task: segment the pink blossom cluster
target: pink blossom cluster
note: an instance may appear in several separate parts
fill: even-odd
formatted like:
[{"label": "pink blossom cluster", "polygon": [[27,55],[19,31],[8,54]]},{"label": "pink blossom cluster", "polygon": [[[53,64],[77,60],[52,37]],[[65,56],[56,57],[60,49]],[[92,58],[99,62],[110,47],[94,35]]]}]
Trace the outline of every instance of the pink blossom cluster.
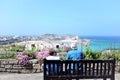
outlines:
[{"label": "pink blossom cluster", "polygon": [[47,50],[45,51],[37,52],[35,55],[36,58],[40,60],[42,60],[49,56],[49,51]]},{"label": "pink blossom cluster", "polygon": [[28,55],[22,52],[18,52],[20,53],[17,53],[16,57],[19,61],[19,65],[20,64],[24,66],[29,66],[30,64],[29,60],[30,58]]},{"label": "pink blossom cluster", "polygon": [[22,52],[18,52],[20,53],[17,53],[16,58],[19,60],[25,59],[29,59],[29,58],[28,54]]}]

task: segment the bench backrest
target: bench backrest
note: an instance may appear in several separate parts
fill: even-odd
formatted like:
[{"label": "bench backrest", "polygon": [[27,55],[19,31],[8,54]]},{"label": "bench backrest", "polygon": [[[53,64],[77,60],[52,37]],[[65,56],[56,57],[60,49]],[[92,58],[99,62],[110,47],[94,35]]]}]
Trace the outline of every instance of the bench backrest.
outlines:
[{"label": "bench backrest", "polygon": [[87,78],[85,79],[100,78],[112,78],[110,79],[114,80],[115,68],[115,59],[111,60],[75,60],[77,61],[67,60],[63,61],[59,60],[44,60],[44,80],[47,80],[47,78],[50,80],[50,78],[53,79],[58,79],[56,80],[65,79],[78,79],[76,78],[80,79]]}]

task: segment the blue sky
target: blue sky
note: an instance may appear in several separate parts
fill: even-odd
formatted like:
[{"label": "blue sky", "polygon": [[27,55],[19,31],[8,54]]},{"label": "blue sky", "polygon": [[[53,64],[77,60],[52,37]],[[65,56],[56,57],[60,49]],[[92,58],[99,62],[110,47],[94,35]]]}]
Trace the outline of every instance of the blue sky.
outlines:
[{"label": "blue sky", "polygon": [[57,34],[69,34],[85,36],[120,36],[120,0],[0,0],[0,35],[39,35],[48,33]]}]

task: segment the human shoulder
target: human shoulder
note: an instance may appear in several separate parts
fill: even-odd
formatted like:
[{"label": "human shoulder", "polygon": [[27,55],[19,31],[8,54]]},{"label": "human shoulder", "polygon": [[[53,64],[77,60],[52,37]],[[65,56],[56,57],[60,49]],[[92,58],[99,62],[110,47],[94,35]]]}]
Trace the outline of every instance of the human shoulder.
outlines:
[{"label": "human shoulder", "polygon": [[59,56],[55,56],[54,59],[56,60],[60,60],[60,57]]},{"label": "human shoulder", "polygon": [[81,52],[81,50],[77,49],[77,51]]},{"label": "human shoulder", "polygon": [[49,56],[45,58],[48,60],[60,60],[60,57],[58,56]]}]

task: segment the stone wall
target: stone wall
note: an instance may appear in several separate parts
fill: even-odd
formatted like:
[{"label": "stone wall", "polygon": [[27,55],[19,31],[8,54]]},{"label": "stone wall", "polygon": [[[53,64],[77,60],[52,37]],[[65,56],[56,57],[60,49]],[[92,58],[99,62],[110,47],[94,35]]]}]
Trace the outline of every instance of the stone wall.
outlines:
[{"label": "stone wall", "polygon": [[35,73],[42,72],[43,71],[42,66],[42,65],[38,60],[34,59],[35,60],[30,60],[31,64],[31,66],[25,67],[19,64],[19,61],[15,59],[0,59],[0,72],[5,72],[18,73]]}]

